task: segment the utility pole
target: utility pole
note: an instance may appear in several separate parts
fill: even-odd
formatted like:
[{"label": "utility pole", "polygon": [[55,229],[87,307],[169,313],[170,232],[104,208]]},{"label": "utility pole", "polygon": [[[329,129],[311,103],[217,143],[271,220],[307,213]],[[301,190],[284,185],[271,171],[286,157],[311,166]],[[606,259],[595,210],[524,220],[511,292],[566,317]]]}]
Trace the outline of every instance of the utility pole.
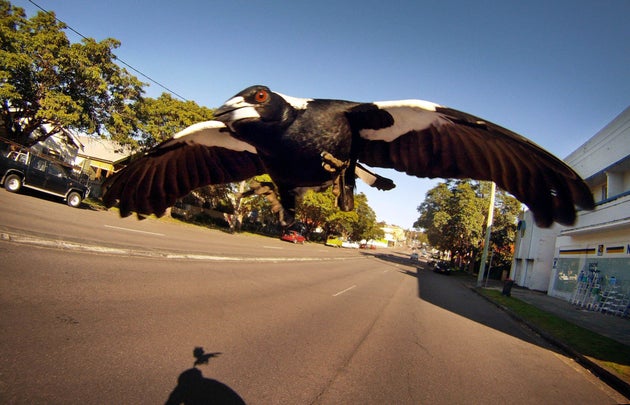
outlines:
[{"label": "utility pole", "polygon": [[487,217],[486,230],[484,245],[483,251],[478,273],[477,287],[481,287],[483,282],[484,275],[486,266],[486,262],[488,254],[488,250],[490,242],[491,230],[493,221],[493,217],[495,198],[496,186],[494,182],[490,182],[491,184],[490,200]]}]

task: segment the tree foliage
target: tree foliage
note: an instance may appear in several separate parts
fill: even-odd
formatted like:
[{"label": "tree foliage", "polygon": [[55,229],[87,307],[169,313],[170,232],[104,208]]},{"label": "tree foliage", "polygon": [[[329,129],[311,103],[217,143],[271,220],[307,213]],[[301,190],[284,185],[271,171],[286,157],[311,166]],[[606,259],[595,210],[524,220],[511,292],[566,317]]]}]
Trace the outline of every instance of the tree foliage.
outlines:
[{"label": "tree foliage", "polygon": [[206,107],[200,106],[192,101],[181,101],[174,98],[168,93],[164,93],[156,99],[150,98],[145,98],[138,102],[138,118],[139,120],[136,133],[136,137],[142,147],[148,148],[171,137],[177,132],[195,123],[213,119],[213,111]]},{"label": "tree foliage", "polygon": [[[440,250],[449,251],[453,254],[453,258],[475,262],[480,254],[485,233],[485,225],[489,201],[489,186],[484,183],[479,183],[467,180],[441,182],[435,187],[427,192],[425,200],[418,208],[420,215],[414,226],[425,230],[429,243]],[[511,261],[513,251],[512,247],[516,229],[516,219],[520,209],[520,203],[513,197],[502,191],[498,190],[494,210],[494,218],[491,236],[491,241],[494,258],[494,266],[499,265],[503,266],[508,265]]]},{"label": "tree foliage", "polygon": [[364,193],[355,194],[355,211],[357,214],[357,220],[353,227],[350,238],[356,241],[364,240],[379,239],[384,236],[384,232],[378,224],[376,220],[376,215],[372,208],[369,206],[367,197]]},{"label": "tree foliage", "polygon": [[[136,102],[141,99],[143,83],[116,64],[113,51],[121,42],[111,38],[98,42],[90,38],[83,39],[81,43],[70,43],[63,30],[67,27],[61,22],[57,21],[54,14],[41,12],[29,19],[25,18],[24,10],[5,0],[0,0],[0,74],[1,127],[3,136],[26,145],[32,145],[66,127],[89,133],[106,133],[112,138],[125,143],[131,143],[130,134],[134,132],[137,121]],[[43,130],[43,124],[50,124],[49,131]]]},{"label": "tree foliage", "polygon": [[521,203],[516,199],[504,191],[498,190],[496,197],[493,225],[491,235],[491,242],[493,249],[492,267],[497,267],[503,269],[509,269],[513,260],[514,248],[514,242],[517,230],[517,219],[521,209]]},{"label": "tree foliage", "polygon": [[[116,39],[108,38],[99,42],[91,38],[83,38],[80,43],[71,43],[65,33],[66,25],[56,19],[54,13],[40,12],[28,19],[22,8],[14,6],[7,0],[0,0],[0,135],[27,146],[31,146],[67,128],[83,133],[100,135],[126,145],[145,150],[166,139],[191,124],[212,119],[212,110],[190,101],[180,101],[165,93],[156,99],[143,97],[145,84],[116,63],[114,50],[122,44]],[[356,195],[355,211],[342,213],[335,205],[333,193],[329,190],[325,193],[308,193],[298,208],[301,217],[313,227],[322,226],[329,233],[342,233],[356,239],[379,237],[381,231],[375,224],[375,215],[363,194]],[[254,212],[259,220],[269,221],[273,215],[269,202],[259,196],[240,198],[244,184],[209,185],[194,191],[187,201],[206,207],[217,208],[242,219]]]},{"label": "tree foliage", "polygon": [[308,191],[300,200],[297,207],[297,217],[303,222],[307,224],[310,229],[321,227],[324,231],[326,235],[337,234],[346,236],[353,240],[372,239],[383,237],[383,232],[376,222],[376,215],[373,210],[369,207],[367,198],[364,193],[355,194],[355,207],[353,211],[347,212],[341,211],[336,205],[336,198],[332,192],[331,187],[324,192],[320,192]]}]

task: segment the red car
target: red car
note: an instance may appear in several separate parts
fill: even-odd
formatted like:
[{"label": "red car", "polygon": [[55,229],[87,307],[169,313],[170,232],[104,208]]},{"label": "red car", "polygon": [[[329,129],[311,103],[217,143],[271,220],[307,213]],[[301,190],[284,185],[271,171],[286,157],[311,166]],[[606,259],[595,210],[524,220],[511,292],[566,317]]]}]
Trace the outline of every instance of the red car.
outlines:
[{"label": "red car", "polygon": [[299,243],[304,244],[306,238],[296,231],[288,231],[281,236],[281,240],[282,240],[295,243]]}]

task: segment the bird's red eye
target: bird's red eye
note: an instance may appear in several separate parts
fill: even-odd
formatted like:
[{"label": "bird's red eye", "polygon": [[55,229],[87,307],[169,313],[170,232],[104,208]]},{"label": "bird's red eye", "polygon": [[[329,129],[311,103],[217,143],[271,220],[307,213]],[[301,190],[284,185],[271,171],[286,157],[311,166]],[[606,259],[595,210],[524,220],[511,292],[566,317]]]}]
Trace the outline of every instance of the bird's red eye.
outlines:
[{"label": "bird's red eye", "polygon": [[264,90],[259,90],[255,95],[255,101],[259,103],[263,103],[263,102],[267,101],[267,100],[269,96],[268,92]]}]

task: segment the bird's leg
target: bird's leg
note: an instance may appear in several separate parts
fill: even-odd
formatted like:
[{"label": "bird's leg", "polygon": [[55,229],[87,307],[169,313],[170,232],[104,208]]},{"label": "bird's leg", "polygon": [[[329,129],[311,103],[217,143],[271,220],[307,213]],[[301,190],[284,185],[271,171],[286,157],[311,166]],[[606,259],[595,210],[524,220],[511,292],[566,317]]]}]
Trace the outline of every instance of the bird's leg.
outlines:
[{"label": "bird's leg", "polygon": [[322,166],[326,171],[330,172],[333,177],[333,187],[332,191],[334,196],[338,198],[341,193],[342,185],[343,180],[340,178],[344,176],[343,175],[349,164],[348,160],[345,162],[341,160],[334,157],[331,153],[327,152],[321,152]]},{"label": "bird's leg", "polygon": [[349,165],[349,161],[343,161],[334,157],[331,153],[327,152],[322,152],[321,154],[322,162],[322,166],[325,170],[334,174],[337,174],[346,169]]},{"label": "bird's leg", "polygon": [[277,213],[282,211],[282,206],[279,199],[277,194],[275,185],[271,182],[261,182],[253,181],[249,184],[251,189],[241,194],[241,197],[246,197],[254,194],[263,196],[270,202],[271,206],[271,212]]},{"label": "bird's leg", "polygon": [[295,221],[295,216],[296,194],[293,189],[289,189],[286,187],[279,186],[278,190],[280,197],[280,201],[281,205],[279,211],[278,210],[280,223],[285,229],[292,225]]},{"label": "bird's leg", "polygon": [[[328,152],[321,152],[322,166],[326,171],[330,172],[333,177],[332,193],[337,199],[337,206],[343,211],[350,211],[354,208],[353,187],[353,182],[346,179],[346,175],[350,162],[338,159]],[[350,174],[353,176],[351,180],[354,178],[354,171]]]},{"label": "bird's leg", "polygon": [[253,194],[262,195],[271,203],[271,211],[278,214],[279,221],[282,227],[285,228],[291,226],[295,221],[295,193],[290,190],[286,192],[282,191],[286,188],[277,188],[275,184],[271,182],[262,182],[252,181],[250,184],[250,190],[242,193],[241,197],[245,197]]},{"label": "bird's leg", "polygon": [[348,212],[354,210],[354,170],[348,170],[346,167],[338,177],[339,189],[339,194],[337,197],[337,204],[341,211]]}]

